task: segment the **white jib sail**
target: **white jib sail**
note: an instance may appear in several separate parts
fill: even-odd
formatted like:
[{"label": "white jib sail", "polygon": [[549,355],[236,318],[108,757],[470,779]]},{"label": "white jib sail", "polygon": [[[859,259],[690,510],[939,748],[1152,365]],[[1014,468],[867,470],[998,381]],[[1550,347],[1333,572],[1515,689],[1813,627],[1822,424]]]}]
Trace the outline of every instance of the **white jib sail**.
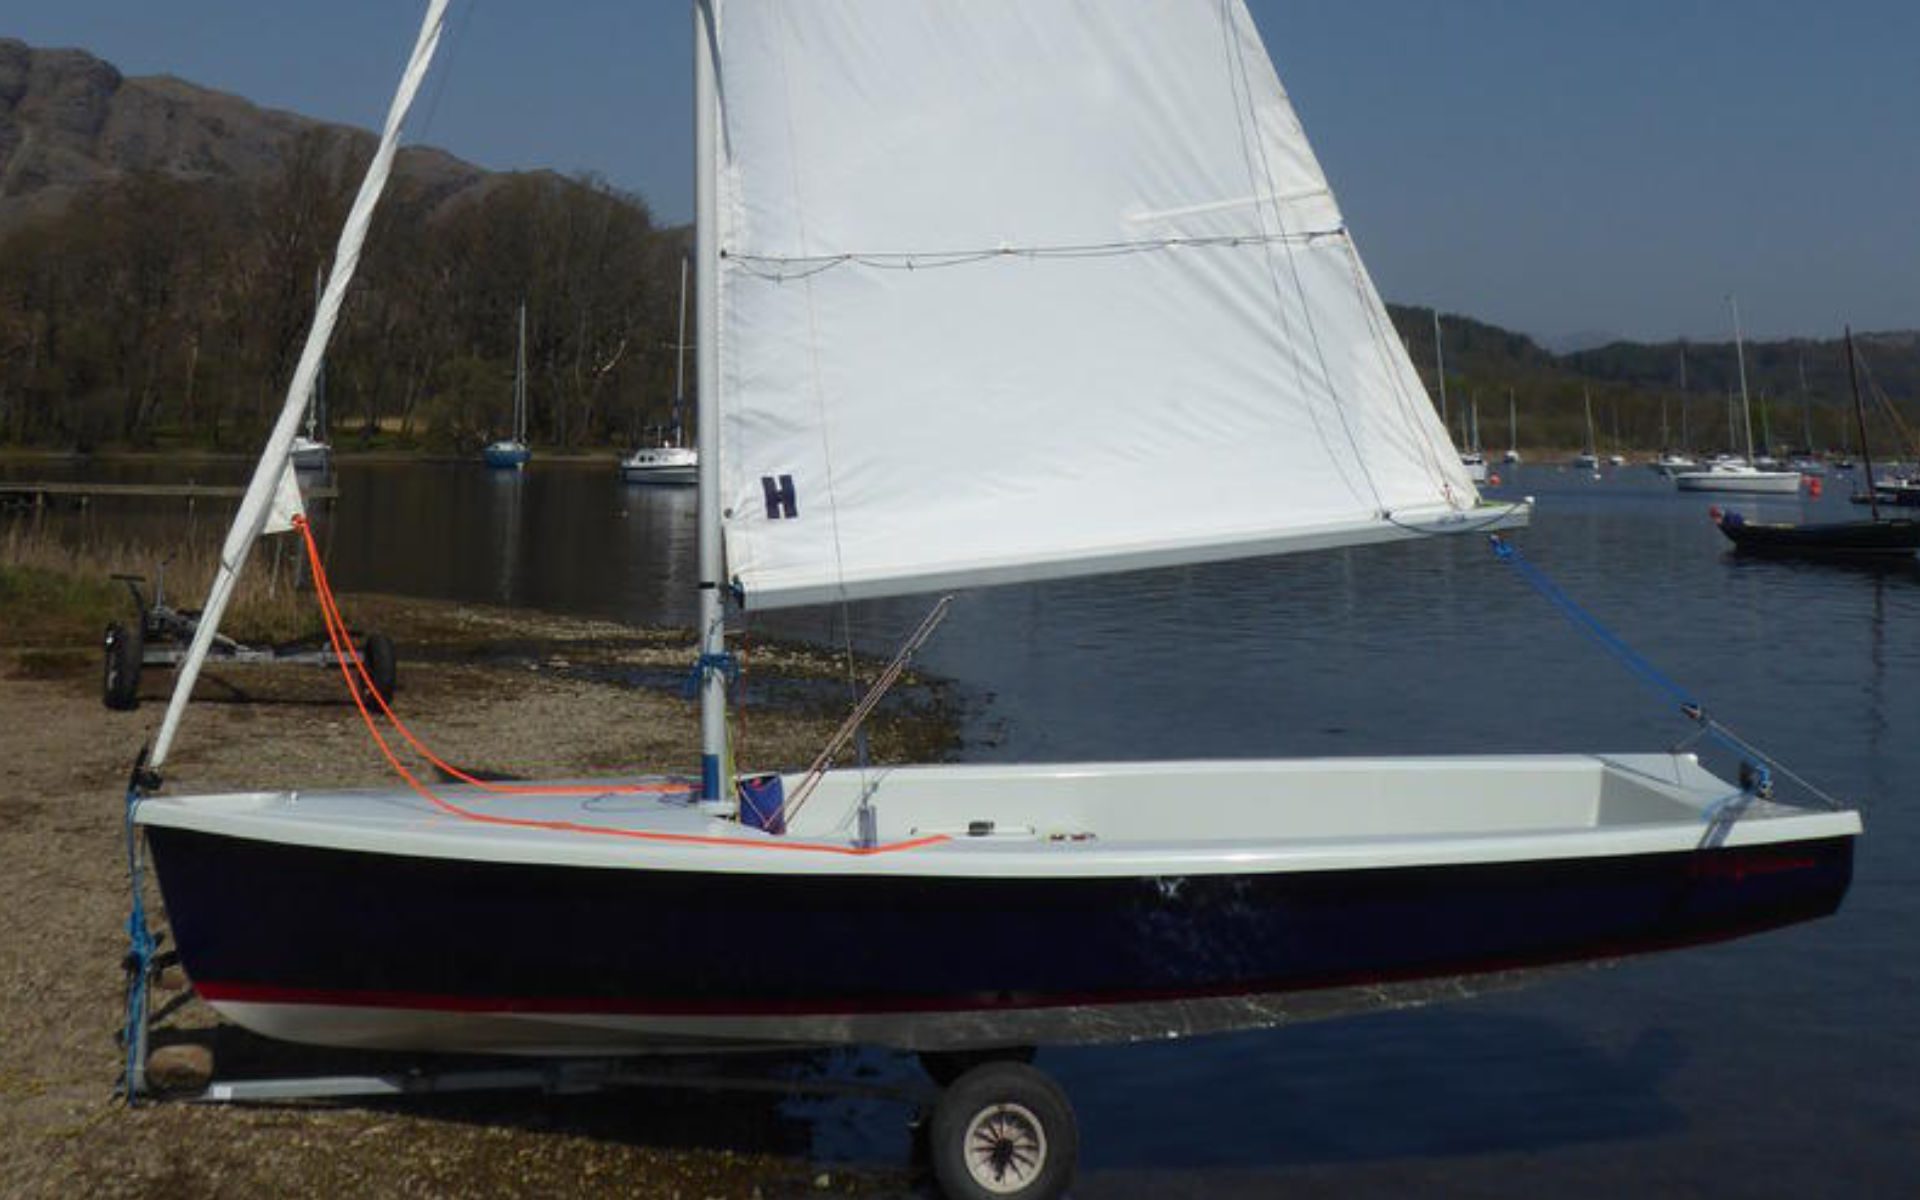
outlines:
[{"label": "white jib sail", "polygon": [[1341,214],[1249,15],[1238,0],[1074,4],[1013,0],[726,0],[719,4],[719,461],[729,574],[755,608],[1388,540],[1419,526],[1454,524],[1478,501],[1346,231]]},{"label": "white jib sail", "polygon": [[164,764],[241,569],[255,540],[264,532],[286,531],[302,507],[291,464],[291,449],[345,296],[357,265],[372,216],[389,177],[404,121],[431,63],[443,29],[448,0],[429,0],[418,36],[390,107],[380,142],[347,217],[328,279],[300,358],[289,382],[281,413],[269,437],[222,547],[221,561],[148,761],[155,770]]}]

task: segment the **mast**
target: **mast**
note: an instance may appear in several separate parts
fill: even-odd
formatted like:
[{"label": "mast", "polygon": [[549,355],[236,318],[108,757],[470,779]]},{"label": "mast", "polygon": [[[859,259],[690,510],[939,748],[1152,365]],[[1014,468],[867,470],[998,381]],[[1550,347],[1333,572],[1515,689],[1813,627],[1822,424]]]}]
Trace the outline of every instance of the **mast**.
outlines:
[{"label": "mast", "polygon": [[700,644],[699,686],[701,742],[701,801],[722,801],[722,766],[726,752],[726,678],[719,666],[725,652],[717,401],[718,357],[718,260],[716,39],[712,0],[695,0],[693,7],[695,72],[696,292],[696,430],[698,459],[698,556]]},{"label": "mast", "polygon": [[1753,465],[1755,456],[1748,384],[1744,359],[1744,343],[1736,297],[1730,292],[1727,297],[1733,320],[1746,446],[1746,457],[1749,465]]},{"label": "mast", "polygon": [[689,260],[684,255],[681,262],[679,320],[676,348],[676,374],[673,411],[673,437],[675,447],[684,446],[684,391],[688,284]]},{"label": "mast", "polygon": [[1583,403],[1585,415],[1586,433],[1586,452],[1597,459],[1597,445],[1594,432],[1591,408],[1590,388],[1583,384]]},{"label": "mast", "polygon": [[1509,387],[1509,428],[1510,440],[1509,453],[1517,456],[1517,414],[1514,390]]},{"label": "mast", "polygon": [[1441,421],[1444,428],[1448,415],[1448,407],[1444,358],[1440,320],[1437,305],[1432,311],[1432,320],[1435,340],[1436,358],[1436,368]]},{"label": "mast", "polygon": [[1684,453],[1690,453],[1690,438],[1688,430],[1688,393],[1686,344],[1683,338],[1679,344],[1681,429],[1681,439],[1679,449]]},{"label": "mast", "polygon": [[1876,523],[1881,519],[1879,509],[1870,449],[1864,418],[1864,412],[1859,389],[1855,352],[1850,325],[1845,327],[1845,340],[1848,358],[1849,376],[1858,428],[1862,440],[1861,451],[1872,518]]},{"label": "mast", "polygon": [[1799,354],[1798,367],[1802,406],[1803,426],[1803,452],[1810,456],[1814,454],[1813,437],[1811,423],[1811,404],[1809,390],[1806,379],[1804,350]]},{"label": "mast", "polygon": [[519,304],[517,331],[514,392],[514,440],[522,445],[526,444],[527,431],[526,354],[526,305],[524,300]]}]

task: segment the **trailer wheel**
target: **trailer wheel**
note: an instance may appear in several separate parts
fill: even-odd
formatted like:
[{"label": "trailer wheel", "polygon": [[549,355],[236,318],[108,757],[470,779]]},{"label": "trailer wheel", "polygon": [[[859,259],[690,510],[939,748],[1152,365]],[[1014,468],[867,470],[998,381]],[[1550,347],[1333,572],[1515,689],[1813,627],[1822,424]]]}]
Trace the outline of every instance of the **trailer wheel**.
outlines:
[{"label": "trailer wheel", "polygon": [[1024,1063],[1001,1060],[973,1068],[946,1090],[935,1107],[929,1133],[933,1171],[941,1193],[956,1200],[1050,1200],[1061,1195],[1072,1181],[1077,1157],[1077,1130],[1071,1108],[1059,1087],[1045,1075]]},{"label": "trailer wheel", "polygon": [[117,622],[108,625],[105,632],[102,689],[103,704],[111,710],[126,711],[135,709],[138,704],[138,688],[144,652],[142,631],[138,623],[130,629]]},{"label": "trailer wheel", "polygon": [[360,651],[368,676],[380,698],[390,704],[397,688],[397,656],[393,643],[385,634],[375,632],[368,634]]}]

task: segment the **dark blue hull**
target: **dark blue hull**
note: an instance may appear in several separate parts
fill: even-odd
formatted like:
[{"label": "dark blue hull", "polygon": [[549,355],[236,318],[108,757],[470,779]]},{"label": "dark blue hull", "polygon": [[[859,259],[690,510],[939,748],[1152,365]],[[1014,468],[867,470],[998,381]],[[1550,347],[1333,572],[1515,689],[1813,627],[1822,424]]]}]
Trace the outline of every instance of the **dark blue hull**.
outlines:
[{"label": "dark blue hull", "polygon": [[1722,939],[1833,913],[1851,880],[1852,838],[1744,848],[1524,863],[1147,878],[1014,879],[694,873],[501,864],[322,850],[156,827],[146,830],[176,941],[199,993],[215,1002],[462,1013],[794,1018],[857,1014],[971,1014],[975,1024],[996,1015],[1282,994],[1512,970]]}]

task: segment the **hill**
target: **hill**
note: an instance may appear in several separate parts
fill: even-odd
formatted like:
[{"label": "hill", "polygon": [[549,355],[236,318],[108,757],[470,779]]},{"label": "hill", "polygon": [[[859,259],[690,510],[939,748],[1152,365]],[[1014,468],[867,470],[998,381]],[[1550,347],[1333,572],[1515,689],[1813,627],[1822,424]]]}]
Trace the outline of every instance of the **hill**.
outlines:
[{"label": "hill", "polygon": [[[1581,447],[1586,439],[1583,397],[1591,396],[1598,451],[1644,452],[1672,446],[1711,451],[1740,448],[1744,425],[1729,409],[1741,386],[1734,342],[1623,342],[1557,355],[1526,336],[1457,314],[1441,314],[1451,429],[1464,444],[1463,414],[1477,401],[1482,445],[1498,450],[1508,444],[1508,395],[1512,394],[1522,445],[1564,450]],[[1746,372],[1756,439],[1774,448],[1848,448],[1857,442],[1843,340],[1837,337],[1746,343]],[[1907,410],[1920,391],[1920,332],[1856,333],[1874,444],[1920,457],[1901,424],[1914,422],[1910,411],[1897,422],[1887,412]],[[1433,309],[1388,305],[1397,331],[1435,395]]]},{"label": "hill", "polygon": [[[277,408],[311,317],[316,276],[326,264],[376,138],[371,133],[260,108],[242,99],[168,78],[129,79],[91,54],[0,41],[0,445],[250,447]],[[514,314],[523,299],[529,307],[529,385],[535,438],[559,447],[629,442],[666,418],[682,232],[655,228],[645,202],[588,177],[488,172],[435,149],[403,149],[329,355],[327,396],[334,435],[451,449],[471,448],[504,426],[511,392]]]},{"label": "hill", "polygon": [[[114,66],[80,49],[35,49],[18,40],[0,39],[0,234],[36,216],[55,215],[88,190],[139,175],[155,175],[182,182],[256,183],[275,175],[293,145],[317,137],[339,158],[369,155],[375,142],[372,133],[257,106],[242,98],[165,76],[127,78]],[[486,183],[490,173],[436,149],[408,148],[398,155],[396,173],[439,204]]]}]

